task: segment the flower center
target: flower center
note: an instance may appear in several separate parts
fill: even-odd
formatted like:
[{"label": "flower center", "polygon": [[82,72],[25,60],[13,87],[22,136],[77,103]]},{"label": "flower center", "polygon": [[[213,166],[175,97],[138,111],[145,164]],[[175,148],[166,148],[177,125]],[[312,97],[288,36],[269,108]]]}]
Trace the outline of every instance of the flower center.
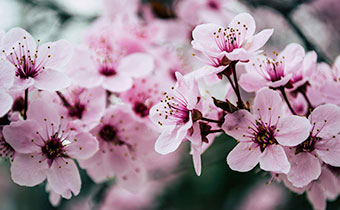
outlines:
[{"label": "flower center", "polygon": [[44,146],[42,148],[42,152],[48,159],[53,160],[56,158],[61,157],[66,157],[66,155],[64,153],[64,145],[63,145],[61,140],[58,136],[58,133],[55,133],[54,135],[50,137],[50,139],[46,141]]},{"label": "flower center", "polygon": [[[160,117],[164,117],[164,120],[168,120],[172,121],[177,124],[183,124],[189,121],[189,117],[190,111],[187,107],[187,101],[180,93],[179,96],[169,96],[165,91],[164,93],[165,99],[161,100],[161,103],[164,104],[163,108],[161,109],[156,109]],[[163,124],[161,119],[159,122],[158,120],[158,124],[162,126]]]},{"label": "flower center", "polygon": [[321,138],[319,137],[310,135],[307,139],[296,147],[295,155],[296,154],[297,154],[301,152],[311,152],[315,149],[314,147],[316,142],[321,140]]},{"label": "flower center", "polygon": [[117,74],[116,70],[112,67],[110,67],[105,65],[101,67],[99,71],[100,73],[101,74],[105,76],[113,76]]},{"label": "flower center", "polygon": [[145,117],[149,115],[149,109],[144,103],[138,102],[136,104],[135,102],[133,109],[135,112],[136,113],[142,117]]},{"label": "flower center", "polygon": [[219,9],[219,7],[218,3],[214,0],[210,0],[208,3],[208,5],[211,9],[215,9],[215,10]]},{"label": "flower center", "polygon": [[85,111],[85,105],[81,104],[80,102],[76,102],[73,106],[68,107],[68,112],[69,116],[74,117],[78,117],[76,118],[81,119],[84,111]]},{"label": "flower center", "polygon": [[[25,40],[26,44],[23,44],[19,42],[17,47],[12,47],[12,51],[8,54],[6,54],[5,50],[2,51],[10,63],[11,62],[16,68],[16,76],[22,79],[34,78],[38,75],[41,70],[46,69],[43,65],[47,60],[48,59],[51,58],[51,55],[47,55],[47,59],[44,60],[37,63],[38,53],[38,46],[35,51],[36,52],[31,52],[27,47],[26,37],[24,37],[24,42]],[[48,49],[50,49],[50,46],[48,46]],[[40,40],[38,40],[39,44]]]},{"label": "flower center", "polygon": [[277,143],[274,133],[275,131],[275,127],[273,126],[268,127],[263,125],[261,124],[263,123],[256,122],[257,127],[257,131],[258,132],[254,133],[253,141],[259,145],[261,150],[261,152],[263,152],[267,146],[273,144]]},{"label": "flower center", "polygon": [[125,143],[119,139],[117,135],[117,129],[110,125],[104,125],[99,132],[99,136],[105,141],[107,142],[114,143],[116,145],[122,145]]}]

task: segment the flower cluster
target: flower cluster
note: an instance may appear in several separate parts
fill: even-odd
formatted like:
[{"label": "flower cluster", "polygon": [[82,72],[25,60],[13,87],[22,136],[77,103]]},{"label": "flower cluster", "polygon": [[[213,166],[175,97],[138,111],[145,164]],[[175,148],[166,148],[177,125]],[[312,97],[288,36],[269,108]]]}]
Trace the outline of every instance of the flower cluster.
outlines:
[{"label": "flower cluster", "polygon": [[[124,199],[150,197],[164,185],[156,182],[152,176],[157,172],[170,173],[177,163],[181,145],[188,141],[196,175],[200,176],[202,172],[201,156],[213,143],[216,136],[224,133],[234,138],[238,144],[227,155],[226,163],[233,171],[248,172],[257,166],[271,175],[273,180],[284,183],[289,189],[300,194],[304,191],[315,209],[326,209],[326,200],[336,198],[340,192],[340,180],[337,174],[340,166],[340,55],[331,67],[325,63],[317,63],[317,55],[314,51],[306,53],[303,47],[295,43],[289,44],[282,52],[264,53],[262,48],[274,33],[273,29],[265,29],[255,34],[255,21],[249,13],[242,13],[230,18],[230,23],[209,23],[201,24],[193,19],[186,19],[181,35],[181,41],[191,43],[195,52],[190,59],[197,60],[202,67],[194,71],[194,65],[184,65],[183,57],[170,47],[165,47],[166,33],[171,34],[175,29],[148,16],[148,11],[141,11],[145,20],[140,20],[137,14],[137,8],[126,5],[119,5],[128,8],[123,11],[110,12],[96,21],[86,35],[84,45],[74,45],[63,40],[41,44],[40,40],[36,40],[24,29],[14,28],[5,33],[0,33],[0,156],[11,161],[11,177],[16,184],[30,187],[46,182],[46,189],[50,194],[50,202],[57,206],[61,198],[69,199],[78,195],[81,189],[81,180],[78,167],[82,168],[96,184],[115,179],[115,186],[109,193]],[[200,13],[221,10],[221,1],[209,1],[208,6],[195,2]],[[195,24],[191,40],[185,36]],[[218,89],[223,97],[215,95],[213,89]],[[117,203],[116,197],[105,203]],[[180,8],[185,9],[188,5],[183,4]]]}]

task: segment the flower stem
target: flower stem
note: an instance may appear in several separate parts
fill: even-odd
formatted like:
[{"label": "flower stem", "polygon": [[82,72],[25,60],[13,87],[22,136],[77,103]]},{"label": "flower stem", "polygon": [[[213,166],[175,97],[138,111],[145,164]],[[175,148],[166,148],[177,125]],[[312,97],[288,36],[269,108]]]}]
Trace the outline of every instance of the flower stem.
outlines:
[{"label": "flower stem", "polygon": [[239,88],[237,76],[236,71],[236,63],[238,62],[232,62],[230,65],[230,66],[232,69],[234,79],[235,87],[235,94],[236,94],[238,99],[237,104],[238,108],[242,109],[245,108],[244,102],[242,100]]},{"label": "flower stem", "polygon": [[24,108],[23,119],[26,120],[27,119],[27,115],[28,103],[28,88],[26,88],[25,91],[24,104]]},{"label": "flower stem", "polygon": [[285,91],[284,87],[281,87],[277,89],[281,90],[280,91],[285,101],[289,108],[292,113],[292,114],[296,115],[296,114],[289,101],[285,92]]},{"label": "flower stem", "polygon": [[218,120],[211,119],[203,117],[199,120],[201,120],[214,123],[224,123],[222,121]]}]

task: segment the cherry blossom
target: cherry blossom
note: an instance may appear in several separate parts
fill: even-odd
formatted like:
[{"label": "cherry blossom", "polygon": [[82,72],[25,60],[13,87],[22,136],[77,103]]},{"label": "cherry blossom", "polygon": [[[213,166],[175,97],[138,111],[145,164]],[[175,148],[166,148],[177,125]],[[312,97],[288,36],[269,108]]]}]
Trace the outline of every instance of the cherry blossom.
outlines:
[{"label": "cherry blossom", "polygon": [[312,112],[308,118],[312,126],[309,136],[300,144],[290,149],[293,153],[290,161],[291,163],[291,170],[287,176],[288,180],[296,187],[303,187],[310,183],[312,180],[316,180],[320,175],[321,171],[321,161],[333,166],[338,167],[340,166],[339,156],[340,146],[339,136],[340,126],[339,122],[340,112],[340,108],[332,104],[320,105]]},{"label": "cherry blossom", "polygon": [[11,173],[13,181],[18,184],[24,186],[34,186],[41,183],[46,179],[53,191],[61,195],[65,198],[70,198],[72,194],[77,195],[80,191],[81,182],[77,166],[72,158],[81,159],[86,159],[91,157],[98,149],[98,142],[94,137],[87,133],[82,132],[78,133],[74,133],[64,122],[64,117],[59,115],[55,109],[51,106],[42,101],[37,100],[32,102],[28,110],[28,119],[24,121],[19,121],[13,122],[9,125],[4,127],[3,132],[5,139],[13,148],[17,152],[11,167]]},{"label": "cherry blossom", "polygon": [[66,65],[69,60],[69,58],[72,54],[72,47],[68,42],[61,40],[56,42],[46,43],[40,46],[40,42],[38,39],[38,45],[32,36],[24,30],[20,28],[13,28],[2,37],[0,46],[1,52],[8,61],[16,68],[15,75],[14,88],[22,90],[32,86],[44,90],[60,90],[70,85],[70,81],[66,75],[59,70]]},{"label": "cherry blossom", "polygon": [[280,54],[275,51],[273,52],[274,58],[267,57],[262,55],[253,60],[247,64],[247,72],[241,76],[240,80],[240,84],[242,88],[249,92],[253,92],[258,90],[264,87],[269,87],[276,88],[284,86],[293,78],[295,78],[293,81],[301,80],[304,78],[297,78],[302,76],[300,72],[303,71],[303,64],[305,53],[304,49],[299,45],[294,43],[287,46]]},{"label": "cherry blossom", "polygon": [[193,127],[193,114],[195,109],[200,111],[201,105],[200,101],[201,97],[198,87],[197,81],[193,79],[185,79],[180,73],[176,73],[177,82],[175,88],[174,86],[170,92],[164,92],[165,98],[159,103],[152,107],[150,111],[150,117],[152,121],[162,129],[161,134],[157,140],[155,146],[155,150],[161,154],[167,154],[174,151],[178,148],[181,143],[186,137],[190,128]]},{"label": "cherry blossom", "polygon": [[248,62],[250,58],[254,57],[258,51],[267,41],[273,33],[273,29],[266,29],[255,35],[254,36],[255,28],[255,22],[252,16],[246,13],[241,13],[234,17],[227,28],[212,23],[199,25],[193,30],[193,39],[192,44],[194,49],[199,51],[205,56],[200,58],[201,60],[214,68],[211,68],[211,73],[219,73],[232,61],[237,61]]},{"label": "cherry blossom", "polygon": [[253,107],[253,115],[245,110],[240,110],[232,114],[227,114],[224,123],[222,127],[225,132],[239,141],[238,145],[230,152],[227,158],[227,162],[231,169],[242,172],[252,170],[259,162],[261,169],[269,171],[287,174],[290,170],[290,164],[284,150],[283,146],[295,146],[304,141],[309,136],[310,125],[307,119],[299,116],[284,116],[281,107],[282,101],[279,94],[272,90],[266,89],[261,89],[256,95]]}]

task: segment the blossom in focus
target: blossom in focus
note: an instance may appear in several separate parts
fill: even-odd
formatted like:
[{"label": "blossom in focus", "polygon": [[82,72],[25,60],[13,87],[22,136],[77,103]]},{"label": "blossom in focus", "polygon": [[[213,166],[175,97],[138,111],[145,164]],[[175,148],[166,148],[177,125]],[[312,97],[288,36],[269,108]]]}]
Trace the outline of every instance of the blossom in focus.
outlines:
[{"label": "blossom in focus", "polygon": [[46,178],[51,189],[52,190],[63,197],[69,199],[73,194],[76,195],[80,192],[81,182],[77,166],[72,158],[79,159],[86,159],[92,156],[98,149],[98,142],[92,135],[83,132],[75,133],[67,125],[64,120],[64,117],[59,115],[53,107],[42,101],[36,100],[29,106],[27,114],[28,120],[12,122],[10,125],[4,127],[3,134],[6,140],[16,152],[14,160],[11,166],[11,175],[14,182],[23,186],[34,186],[43,182]]},{"label": "blossom in focus", "polygon": [[30,34],[21,28],[13,28],[4,35],[1,40],[0,45],[2,56],[6,59],[16,68],[13,88],[16,89],[22,90],[32,86],[42,90],[60,90],[70,85],[70,79],[59,69],[66,65],[72,55],[72,46],[67,42],[63,40],[55,42],[46,43],[40,46],[40,42],[38,39],[38,45]]},{"label": "blossom in focus", "polygon": [[230,152],[227,158],[227,162],[231,169],[243,172],[251,170],[259,163],[262,170],[287,174],[290,170],[290,165],[285,152],[283,146],[295,146],[301,143],[308,137],[311,126],[306,118],[297,116],[284,116],[282,110],[282,100],[279,94],[273,90],[263,89],[256,93],[253,108],[253,115],[245,110],[239,110],[232,114],[227,114],[222,128],[226,133],[239,141],[238,145]]},{"label": "blossom in focus", "polygon": [[289,150],[292,150],[290,155],[291,169],[287,176],[288,180],[296,187],[303,187],[310,183],[312,180],[316,180],[320,175],[321,171],[321,163],[323,162],[335,167],[340,167],[340,137],[338,134],[340,130],[340,108],[332,104],[325,104],[327,105],[322,105],[315,108],[308,118],[312,127],[311,127],[309,136],[300,144],[295,147],[290,147]]},{"label": "blossom in focus", "polygon": [[[181,74],[177,72],[176,75],[177,81],[176,86],[172,88],[172,90],[168,92],[164,92],[165,98],[160,102],[151,108],[150,113],[150,118],[154,124],[158,125],[161,129],[161,134],[158,138],[155,145],[155,150],[161,154],[167,154],[176,150],[182,142],[182,141],[186,139],[189,130],[194,124],[193,120],[193,116],[194,110],[201,110],[201,102],[200,104],[201,96],[198,87],[197,81],[193,79],[188,79],[184,78]],[[200,142],[198,142],[191,142],[196,144]]]},{"label": "blossom in focus", "polygon": [[193,37],[192,45],[194,49],[200,51],[205,57],[199,57],[202,61],[212,67],[207,74],[219,73],[232,61],[236,61],[247,62],[258,53],[258,51],[268,40],[273,33],[273,29],[265,29],[254,36],[255,28],[255,22],[252,16],[246,13],[241,13],[234,17],[227,28],[214,24],[204,24],[196,26],[192,33]]},{"label": "blossom in focus", "polygon": [[[253,92],[258,90],[264,87],[269,87],[276,88],[285,86],[293,78],[298,81],[296,73],[300,75],[300,71],[302,71],[305,53],[304,49],[299,45],[294,43],[287,46],[280,54],[274,51],[273,53],[275,57],[271,58],[266,56],[259,56],[255,59],[251,60],[246,66],[247,72],[241,75],[240,84],[245,91],[249,92]],[[313,64],[307,63],[311,66]],[[302,78],[298,80],[302,80]]]}]

